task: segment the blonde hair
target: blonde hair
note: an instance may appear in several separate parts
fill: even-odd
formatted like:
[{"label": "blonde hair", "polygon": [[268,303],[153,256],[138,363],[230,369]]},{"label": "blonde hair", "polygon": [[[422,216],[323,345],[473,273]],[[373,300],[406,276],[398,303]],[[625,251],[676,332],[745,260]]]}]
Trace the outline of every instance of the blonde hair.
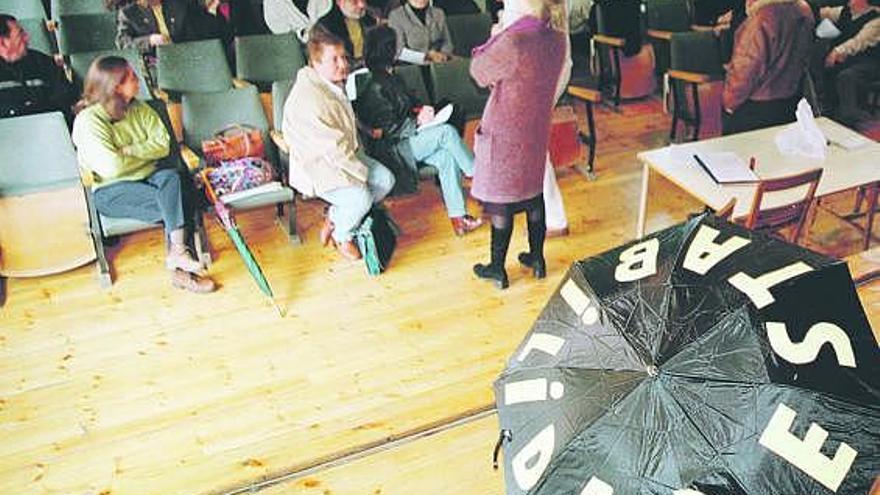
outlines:
[{"label": "blonde hair", "polygon": [[519,0],[524,8],[541,18],[547,18],[552,28],[564,32],[568,33],[568,15],[566,5],[566,0]]},{"label": "blonde hair", "polygon": [[76,110],[77,112],[93,104],[101,104],[113,121],[117,121],[123,118],[130,104],[117,93],[117,89],[123,82],[131,69],[130,65],[124,58],[113,56],[106,56],[93,61],[86,75],[82,99],[77,105]]}]

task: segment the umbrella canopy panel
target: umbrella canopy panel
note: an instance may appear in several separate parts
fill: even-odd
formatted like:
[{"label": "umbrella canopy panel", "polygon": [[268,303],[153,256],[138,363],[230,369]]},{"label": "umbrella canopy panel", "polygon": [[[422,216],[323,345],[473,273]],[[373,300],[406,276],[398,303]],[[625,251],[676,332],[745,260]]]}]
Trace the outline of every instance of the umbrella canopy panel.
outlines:
[{"label": "umbrella canopy panel", "polygon": [[670,494],[683,489],[722,494],[867,493],[880,462],[880,353],[844,263],[705,215],[574,265],[495,384],[501,429],[511,432],[505,448],[505,478],[509,494]]}]

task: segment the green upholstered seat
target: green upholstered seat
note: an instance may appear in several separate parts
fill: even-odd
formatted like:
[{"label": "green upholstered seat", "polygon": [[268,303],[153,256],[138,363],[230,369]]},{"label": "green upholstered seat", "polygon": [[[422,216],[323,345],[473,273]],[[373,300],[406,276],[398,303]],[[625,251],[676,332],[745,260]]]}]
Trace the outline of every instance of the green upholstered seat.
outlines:
[{"label": "green upholstered seat", "polygon": [[53,19],[57,19],[63,16],[69,15],[92,14],[104,14],[109,12],[104,4],[104,0],[51,0],[51,15]]},{"label": "green upholstered seat", "polygon": [[480,118],[490,92],[484,88],[479,88],[471,78],[469,73],[470,59],[458,58],[449,62],[440,64],[432,64],[429,69],[434,95],[434,103],[436,104],[446,101],[452,102],[467,119]]},{"label": "green upholstered seat", "polygon": [[492,22],[491,17],[485,13],[477,14],[465,14],[449,16],[445,19],[447,24],[453,46],[453,53],[460,57],[470,57],[473,48],[482,44],[490,37]]},{"label": "green upholstered seat", "polygon": [[0,196],[24,195],[28,193],[59,189],[75,184],[80,180],[75,152],[65,119],[59,111],[11,118],[0,119],[0,156],[4,157],[0,172]]},{"label": "green upholstered seat", "polygon": [[29,48],[51,56],[59,52],[54,38],[47,29],[45,20],[41,18],[18,19],[19,25],[29,34]]},{"label": "green upholstered seat", "polygon": [[293,79],[295,73],[307,63],[300,42],[293,33],[279,35],[271,34],[236,37],[235,42],[236,77],[259,85],[267,88],[274,81],[289,79]]},{"label": "green upholstered seat", "polygon": [[217,39],[167,44],[157,47],[158,62],[157,69],[157,84],[160,89],[164,90],[184,93],[189,92],[209,92],[222,91],[232,88],[232,76],[221,41]]},{"label": "green upholstered seat", "polygon": [[57,31],[58,43],[60,52],[65,55],[76,53],[115,49],[115,41],[117,30],[116,15],[110,12],[98,14],[81,14],[60,16],[57,20],[58,26]]}]

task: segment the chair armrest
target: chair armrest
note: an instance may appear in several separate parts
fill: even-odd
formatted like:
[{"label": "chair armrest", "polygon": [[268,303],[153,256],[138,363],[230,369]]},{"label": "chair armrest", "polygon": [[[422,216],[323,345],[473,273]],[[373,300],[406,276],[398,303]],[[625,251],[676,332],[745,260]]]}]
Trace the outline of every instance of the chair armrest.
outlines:
[{"label": "chair armrest", "polygon": [[693,24],[690,26],[691,30],[701,32],[715,32],[716,28],[716,26],[712,25],[703,25]]},{"label": "chair armrest", "polygon": [[602,98],[601,92],[597,89],[588,88],[579,86],[569,85],[566,92],[571,96],[575,98],[596,103],[601,102]]},{"label": "chair armrest", "polygon": [[232,78],[232,83],[234,88],[239,89],[248,87],[253,86],[253,84],[245,80],[236,78]]},{"label": "chair armrest", "polygon": [[192,172],[198,169],[201,161],[199,157],[190,147],[183,143],[180,143],[180,155],[190,172]]},{"label": "chair armrest", "polygon": [[650,37],[660,40],[669,41],[671,38],[673,33],[671,31],[648,29],[645,33]]},{"label": "chair armrest", "polygon": [[83,167],[78,168],[82,184],[85,188],[90,190],[94,184],[94,178],[91,172]]},{"label": "chair armrest", "polygon": [[58,28],[58,23],[54,20],[47,20],[46,19],[45,24],[47,31],[51,32],[55,32]]},{"label": "chair armrest", "polygon": [[272,140],[279,149],[285,153],[289,155],[289,146],[286,142],[281,132],[274,130],[270,130],[270,136]]},{"label": "chair armrest", "polygon": [[710,74],[671,69],[667,71],[670,78],[677,79],[686,82],[698,84],[706,83],[717,80],[719,79]]},{"label": "chair armrest", "polygon": [[616,37],[600,34],[595,34],[592,39],[597,43],[603,44],[618,48],[623,48],[625,44],[625,40],[622,38]]}]

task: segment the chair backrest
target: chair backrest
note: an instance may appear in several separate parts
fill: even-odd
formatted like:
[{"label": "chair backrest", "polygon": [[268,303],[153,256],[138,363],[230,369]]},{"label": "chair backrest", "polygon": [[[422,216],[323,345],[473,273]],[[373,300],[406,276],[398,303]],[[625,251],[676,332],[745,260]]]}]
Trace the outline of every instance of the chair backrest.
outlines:
[{"label": "chair backrest", "polygon": [[645,4],[646,14],[646,24],[648,29],[653,29],[672,32],[685,32],[690,30],[690,20],[688,6],[686,0],[646,0]]},{"label": "chair backrest", "polygon": [[283,111],[285,103],[295,81],[291,79],[284,79],[286,80],[274,81],[272,85],[272,90],[273,124],[275,130],[281,131],[283,119]]},{"label": "chair backrest", "polygon": [[429,104],[432,100],[425,84],[422,67],[415,65],[398,66],[394,69],[396,74],[404,83],[407,89],[416,99],[421,104]]},{"label": "chair backrest", "polygon": [[184,132],[184,142],[192,149],[201,155],[201,143],[205,140],[214,136],[216,132],[231,124],[239,124],[251,126],[260,129],[264,132],[264,140],[269,160],[275,162],[276,155],[268,137],[269,124],[260,101],[256,87],[250,87],[232,89],[224,91],[207,93],[187,93],[182,96],[182,112]]},{"label": "chair backrest", "polygon": [[8,14],[13,16],[20,20],[23,19],[43,19],[48,18],[48,14],[40,0],[4,0],[0,8],[0,12]]},{"label": "chair backrest", "polygon": [[447,16],[446,21],[453,46],[453,53],[461,57],[470,57],[473,48],[482,44],[489,38],[492,24],[491,16],[485,13],[480,13],[476,14],[466,14]]},{"label": "chair backrest", "polygon": [[[818,168],[794,175],[766,180],[759,182],[756,190],[751,209],[745,221],[745,226],[750,229],[757,230],[776,231],[787,226],[795,226],[790,241],[797,243],[822,174],[822,169]],[[768,208],[763,208],[762,203],[767,193],[777,193],[786,195],[786,202],[780,206],[776,204]],[[803,195],[798,194],[799,198],[791,202],[789,196],[799,189],[803,189]]]},{"label": "chair backrest", "polygon": [[641,0],[602,0],[596,2],[597,28],[598,33],[606,35],[625,38],[635,32],[639,31],[642,18]]},{"label": "chair backrest", "polygon": [[489,94],[488,90],[478,87],[470,77],[469,73],[470,59],[458,58],[449,62],[440,64],[432,64],[429,69],[434,93],[434,103],[439,104],[447,101],[454,103],[466,118],[476,118],[481,115]]},{"label": "chair backrest", "polygon": [[9,196],[58,189],[78,183],[80,179],[75,151],[64,116],[59,111],[11,118],[0,119],[0,156],[4,157],[0,172],[0,196]]},{"label": "chair backrest", "polygon": [[177,43],[158,46],[157,51],[158,62],[157,67],[157,86],[164,90],[180,92],[213,92],[226,90],[232,88],[232,76],[221,41],[217,39]]},{"label": "chair backrest", "polygon": [[99,14],[82,14],[61,16],[58,20],[58,27],[57,32],[59,49],[62,54],[66,55],[74,53],[116,49],[115,40],[117,32],[116,14],[110,12]]},{"label": "chair backrest", "polygon": [[274,81],[292,79],[294,75],[306,62],[302,47],[294,33],[257,35],[240,37],[235,38],[236,76],[241,79],[256,83],[270,84]]},{"label": "chair backrest", "polygon": [[719,75],[724,73],[720,48],[718,40],[711,32],[692,31],[692,32],[673,33],[670,42],[670,69],[715,75]]},{"label": "chair backrest", "polygon": [[50,56],[59,53],[54,39],[47,29],[45,19],[30,18],[32,19],[19,19],[18,24],[29,34],[29,48],[43,53]]},{"label": "chair backrest", "polygon": [[139,53],[135,48],[121,50],[106,50],[91,52],[74,53],[69,56],[69,65],[73,76],[74,82],[79,88],[82,88],[85,77],[90,66],[95,59],[105,56],[117,56],[126,59],[134,69],[138,77],[140,85],[140,91],[137,98],[147,100],[152,98],[148,84],[144,76],[145,72],[142,59]]},{"label": "chair backrest", "polygon": [[105,6],[103,0],[51,0],[51,15],[53,19],[57,19],[63,16],[69,15],[90,14],[103,14],[109,12]]}]

